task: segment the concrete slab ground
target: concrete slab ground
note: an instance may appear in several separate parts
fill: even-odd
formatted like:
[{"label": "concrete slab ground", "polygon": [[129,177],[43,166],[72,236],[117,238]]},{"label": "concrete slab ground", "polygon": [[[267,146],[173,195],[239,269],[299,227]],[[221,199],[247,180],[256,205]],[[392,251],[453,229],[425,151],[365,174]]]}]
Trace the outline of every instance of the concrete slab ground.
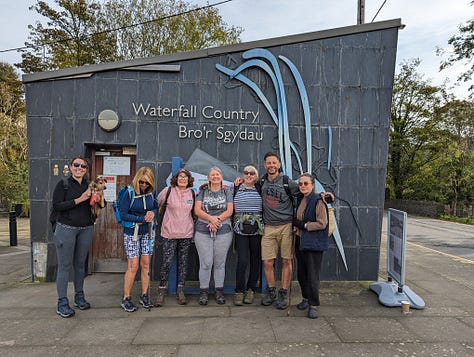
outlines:
[{"label": "concrete slab ground", "polygon": [[[74,318],[62,319],[55,314],[56,292],[54,283],[31,283],[29,239],[21,236],[17,247],[10,247],[5,229],[0,227],[0,356],[87,356],[91,355],[112,356],[299,356],[474,356],[474,262],[438,253],[417,245],[407,244],[407,285],[425,300],[426,308],[422,310],[410,310],[410,314],[403,314],[400,307],[389,308],[379,304],[377,295],[368,289],[369,282],[322,282],[320,316],[317,320],[309,320],[294,305],[299,302],[300,294],[297,284],[293,284],[292,307],[288,317],[286,311],[260,305],[258,298],[253,305],[232,306],[232,295],[226,295],[227,305],[217,305],[212,296],[208,307],[199,306],[197,296],[189,296],[190,302],[184,306],[178,305],[174,296],[167,296],[165,306],[148,310],[142,308],[134,313],[126,313],[119,307],[123,280],[122,274],[94,274],[85,279],[85,292],[93,307],[85,312],[77,310]],[[380,276],[385,277],[385,248],[382,247]],[[30,233],[26,228],[21,227],[22,236]],[[152,284],[152,297],[156,295],[156,284]],[[19,226],[27,225],[29,221],[20,219]],[[138,297],[138,286],[134,286],[134,298]],[[4,225],[4,219],[0,217],[0,226]],[[72,296],[72,285],[69,290]]]}]

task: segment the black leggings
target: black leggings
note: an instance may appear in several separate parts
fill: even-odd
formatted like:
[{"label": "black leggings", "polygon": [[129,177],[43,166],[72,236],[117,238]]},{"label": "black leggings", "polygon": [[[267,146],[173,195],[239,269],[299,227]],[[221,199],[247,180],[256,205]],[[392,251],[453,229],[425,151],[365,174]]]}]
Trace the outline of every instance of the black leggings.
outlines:
[{"label": "black leggings", "polygon": [[161,238],[163,241],[163,260],[161,265],[160,274],[160,286],[166,286],[167,281],[168,283],[170,269],[173,258],[177,251],[178,257],[178,285],[184,286],[186,280],[188,260],[189,253],[190,247],[192,243],[192,238],[172,239],[165,238]]},{"label": "black leggings", "polygon": [[[261,235],[244,236],[234,233],[235,238],[237,253],[236,285],[236,292],[244,292],[248,289],[252,289],[255,293],[259,278],[261,262]],[[246,269],[250,262],[250,265],[248,281],[246,279]]]}]

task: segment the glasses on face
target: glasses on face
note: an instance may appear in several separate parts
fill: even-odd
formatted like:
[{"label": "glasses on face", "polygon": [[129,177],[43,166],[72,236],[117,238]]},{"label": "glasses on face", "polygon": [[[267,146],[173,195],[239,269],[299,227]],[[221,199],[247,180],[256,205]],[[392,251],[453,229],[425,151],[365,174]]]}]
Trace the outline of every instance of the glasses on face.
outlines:
[{"label": "glasses on face", "polygon": [[251,171],[244,171],[243,173],[244,175],[248,175],[252,176],[256,175],[256,173]]},{"label": "glasses on face", "polygon": [[312,184],[311,182],[307,181],[301,181],[303,182],[299,182],[298,184],[300,187],[303,186],[307,186]]},{"label": "glasses on face", "polygon": [[149,186],[150,184],[149,183],[145,181],[140,180],[137,182],[141,185],[145,185]]},{"label": "glasses on face", "polygon": [[73,165],[72,166],[76,168],[82,167],[80,168],[85,169],[87,168],[87,165],[86,164],[82,164],[75,162],[71,164]]},{"label": "glasses on face", "polygon": [[183,175],[178,175],[178,178],[185,179],[186,179],[189,177],[185,174],[181,174]]}]

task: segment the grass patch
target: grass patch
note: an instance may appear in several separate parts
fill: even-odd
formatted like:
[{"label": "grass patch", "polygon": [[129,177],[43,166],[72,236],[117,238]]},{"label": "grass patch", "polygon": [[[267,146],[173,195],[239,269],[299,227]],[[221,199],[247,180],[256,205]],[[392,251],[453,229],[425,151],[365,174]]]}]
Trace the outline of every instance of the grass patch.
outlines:
[{"label": "grass patch", "polygon": [[454,222],[467,224],[474,225],[474,217],[460,217],[445,215],[441,215],[439,218],[443,220],[450,221]]}]

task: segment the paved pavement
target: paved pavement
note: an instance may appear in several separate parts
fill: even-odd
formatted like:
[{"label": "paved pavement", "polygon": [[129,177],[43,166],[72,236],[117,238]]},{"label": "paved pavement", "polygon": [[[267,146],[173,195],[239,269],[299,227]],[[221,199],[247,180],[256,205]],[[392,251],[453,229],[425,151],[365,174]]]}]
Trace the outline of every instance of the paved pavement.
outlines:
[{"label": "paved pavement", "polygon": [[[122,274],[95,274],[86,278],[85,287],[86,294],[93,307],[86,311],[76,311],[76,316],[67,320],[55,315],[56,295],[54,283],[32,283],[29,275],[30,259],[27,219],[19,219],[19,247],[9,247],[8,220],[0,217],[0,356],[41,356],[56,355],[79,356],[97,355],[108,356],[317,356],[474,356],[474,262],[439,253],[418,245],[407,243],[407,261],[406,284],[425,300],[426,306],[423,310],[410,310],[410,314],[403,314],[400,307],[389,308],[379,304],[377,295],[368,289],[368,282],[322,282],[321,303],[318,320],[310,320],[293,306],[289,315],[272,307],[263,307],[257,303],[240,307],[231,305],[232,296],[227,295],[227,305],[221,306],[211,300],[209,306],[200,308],[195,295],[187,306],[178,306],[174,297],[167,297],[166,306],[148,311],[143,308],[134,313],[125,313],[119,306],[122,284]],[[385,248],[383,243],[380,276],[385,277]],[[293,305],[299,301],[299,292],[296,286],[293,290]]]}]

